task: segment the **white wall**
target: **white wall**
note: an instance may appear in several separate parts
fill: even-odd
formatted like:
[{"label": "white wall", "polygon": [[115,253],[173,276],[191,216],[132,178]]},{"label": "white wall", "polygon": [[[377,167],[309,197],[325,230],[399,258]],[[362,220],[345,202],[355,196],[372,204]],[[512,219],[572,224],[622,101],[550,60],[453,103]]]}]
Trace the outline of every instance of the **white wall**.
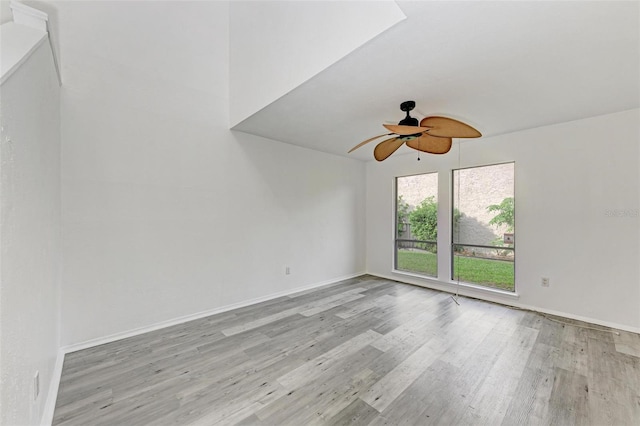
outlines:
[{"label": "white wall", "polygon": [[13,21],[12,20],[12,15],[10,7],[10,1],[12,0],[0,0],[0,24],[2,24]]},{"label": "white wall", "polygon": [[[396,155],[381,163],[367,162],[367,269],[369,273],[442,289],[455,290],[448,279],[449,259],[445,250],[439,261],[439,280],[430,281],[393,273],[393,176],[440,171],[439,186],[442,206],[450,205],[450,168],[515,161],[516,232],[517,236],[516,287],[519,298],[489,294],[463,288],[462,293],[484,298],[640,331],[640,276],[638,268],[640,219],[636,214],[640,206],[640,113],[638,109],[493,137],[466,141],[461,144],[460,164],[456,144],[446,156],[423,156],[419,163],[414,155]],[[439,214],[439,242],[447,247],[450,233],[446,209]],[[542,288],[539,281],[542,276],[550,277],[550,288]]]},{"label": "white wall", "polygon": [[[288,290],[364,272],[364,233],[365,165],[358,161],[320,153],[228,130],[228,5],[221,2],[107,2],[59,2],[58,6],[64,84],[62,94],[63,181],[63,229],[64,263],[62,301],[62,345],[69,345]],[[286,265],[291,267],[291,275],[284,275]]]},{"label": "white wall", "polygon": [[[1,165],[0,198],[1,275],[0,288],[0,368],[1,374],[0,423],[4,425],[22,425],[39,423],[52,379],[59,343],[60,211],[60,143],[59,88],[49,44],[44,42],[0,87],[0,161]],[[40,373],[40,396],[34,401],[33,378],[36,371]],[[12,41],[3,39],[4,50]]]}]

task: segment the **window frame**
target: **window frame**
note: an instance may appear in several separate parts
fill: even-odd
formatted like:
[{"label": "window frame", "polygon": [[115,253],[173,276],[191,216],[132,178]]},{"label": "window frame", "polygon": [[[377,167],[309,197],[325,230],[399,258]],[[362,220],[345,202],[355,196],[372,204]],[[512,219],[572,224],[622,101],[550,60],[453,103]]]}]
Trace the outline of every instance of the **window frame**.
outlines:
[{"label": "window frame", "polygon": [[[440,206],[439,199],[439,190],[440,172],[436,170],[399,176],[394,176],[394,199],[393,206],[394,210],[393,217],[393,272],[404,274],[412,275],[427,279],[438,279],[439,275],[439,270],[438,266],[439,260],[439,252],[438,241],[416,240],[403,239],[398,237],[398,200],[400,195],[398,193],[398,183],[399,179],[415,176],[432,175],[436,175],[436,188],[435,199],[438,206]],[[398,261],[398,256],[399,242],[409,242],[431,244],[436,248],[436,266],[435,275],[417,271],[413,271],[399,268]],[[439,223],[435,226],[439,229]],[[438,207],[439,212],[440,207]]]},{"label": "window frame", "polygon": [[[456,205],[456,186],[455,173],[461,170],[465,170],[509,164],[513,164],[513,193],[514,205],[513,234],[516,234],[516,185],[516,160],[462,167],[452,168],[449,173],[451,185],[449,213],[450,233],[450,247],[449,252],[450,280],[458,284],[467,286],[492,292],[497,292],[510,295],[518,295],[517,291],[516,274],[517,269],[516,254],[516,239],[514,238],[513,247],[503,247],[503,249],[512,251],[514,256],[513,265],[513,290],[502,289],[477,283],[462,281],[455,274],[455,257],[454,250],[456,246],[463,246],[493,249],[502,248],[499,246],[479,245],[473,244],[467,244],[455,241],[455,230],[454,217]],[[458,198],[460,193],[458,185]]]}]

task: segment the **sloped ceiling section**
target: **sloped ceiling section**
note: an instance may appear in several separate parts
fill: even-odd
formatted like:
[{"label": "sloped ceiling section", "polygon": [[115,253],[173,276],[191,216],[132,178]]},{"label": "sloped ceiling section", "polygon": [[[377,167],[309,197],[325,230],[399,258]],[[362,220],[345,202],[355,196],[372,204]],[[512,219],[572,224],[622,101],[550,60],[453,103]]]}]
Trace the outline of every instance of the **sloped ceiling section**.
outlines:
[{"label": "sloped ceiling section", "polygon": [[[373,143],[347,155],[348,150],[366,138],[384,133],[383,123],[399,121],[404,116],[398,107],[403,100],[416,100],[417,106],[413,116],[444,115],[469,123],[487,136],[491,136],[637,108],[640,102],[640,2],[558,2],[536,1],[523,2],[405,1],[398,0],[398,4],[407,18],[250,117],[234,129],[313,149],[368,161],[372,160]],[[404,146],[397,154],[416,152]]]},{"label": "sloped ceiling section", "polygon": [[230,3],[230,44],[230,122],[231,128],[276,100],[405,18],[403,13],[394,1],[241,1]]}]

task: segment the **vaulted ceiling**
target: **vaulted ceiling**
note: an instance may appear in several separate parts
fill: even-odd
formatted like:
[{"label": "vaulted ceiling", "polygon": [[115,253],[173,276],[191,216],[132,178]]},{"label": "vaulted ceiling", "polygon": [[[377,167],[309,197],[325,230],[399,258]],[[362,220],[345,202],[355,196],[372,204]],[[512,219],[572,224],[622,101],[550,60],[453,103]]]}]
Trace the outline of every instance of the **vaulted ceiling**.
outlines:
[{"label": "vaulted ceiling", "polygon": [[[373,143],[347,155],[347,151],[360,141],[385,132],[382,123],[396,123],[404,116],[398,106],[405,100],[416,100],[417,106],[413,116],[444,115],[467,122],[482,132],[484,137],[640,107],[640,2],[636,1],[356,1],[229,1],[229,64],[212,63],[211,49],[226,49],[219,40],[206,39],[206,26],[227,24],[225,16],[218,16],[221,3],[214,0],[182,3],[179,15],[166,8],[168,16],[160,16],[168,2],[152,2],[23,0],[50,14],[55,46],[59,48],[64,85],[77,85],[77,75],[91,77],[99,83],[110,81],[117,90],[133,90],[125,78],[104,77],[111,72],[104,62],[148,71],[149,78],[169,80],[168,75],[180,79],[181,84],[218,98],[228,70],[230,117],[232,129],[317,150],[362,160],[372,160]],[[150,11],[148,22],[121,25],[117,37],[105,37],[98,29],[125,20],[127,7]],[[179,53],[154,42],[154,34],[171,30]],[[2,0],[2,22],[7,20],[8,1]],[[95,90],[95,85],[73,89]],[[158,84],[157,96],[166,96]],[[86,54],[99,49],[100,54]]]},{"label": "vaulted ceiling", "polygon": [[[234,129],[338,155],[347,155],[348,150],[362,140],[385,132],[381,124],[398,122],[404,116],[398,107],[403,100],[416,100],[415,116],[444,115],[467,122],[489,136],[640,107],[640,10],[638,2],[436,2],[397,1],[406,18],[236,125]],[[363,160],[371,160],[374,143],[348,155]],[[259,79],[260,66],[253,71]],[[361,12],[366,16],[365,3]]]}]

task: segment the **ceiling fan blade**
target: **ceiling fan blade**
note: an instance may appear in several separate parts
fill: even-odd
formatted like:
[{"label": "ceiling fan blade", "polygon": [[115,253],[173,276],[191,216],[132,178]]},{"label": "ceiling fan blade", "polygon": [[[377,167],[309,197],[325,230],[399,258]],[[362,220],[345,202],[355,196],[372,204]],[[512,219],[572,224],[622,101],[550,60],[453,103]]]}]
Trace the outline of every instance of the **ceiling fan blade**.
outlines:
[{"label": "ceiling fan blade", "polygon": [[430,136],[456,138],[476,138],[482,136],[480,132],[474,128],[464,123],[457,120],[445,117],[435,116],[423,118],[420,123],[420,126],[429,127],[429,131]]},{"label": "ceiling fan blade", "polygon": [[417,138],[410,140],[406,142],[407,146],[420,151],[429,153],[434,154],[444,154],[450,151],[452,144],[452,139],[448,137],[444,138],[432,136],[426,133]]},{"label": "ceiling fan blade", "polygon": [[424,132],[430,129],[429,127],[425,127],[411,126],[401,125],[383,124],[384,127],[393,133],[402,136],[411,135]]},{"label": "ceiling fan blade", "polygon": [[382,161],[386,159],[404,144],[404,140],[400,138],[390,138],[378,144],[374,150],[374,158],[378,161]]},{"label": "ceiling fan blade", "polygon": [[390,133],[387,133],[376,136],[375,136],[364,141],[355,146],[347,152],[350,153],[355,150],[372,141],[383,136],[387,136],[391,135]]}]

